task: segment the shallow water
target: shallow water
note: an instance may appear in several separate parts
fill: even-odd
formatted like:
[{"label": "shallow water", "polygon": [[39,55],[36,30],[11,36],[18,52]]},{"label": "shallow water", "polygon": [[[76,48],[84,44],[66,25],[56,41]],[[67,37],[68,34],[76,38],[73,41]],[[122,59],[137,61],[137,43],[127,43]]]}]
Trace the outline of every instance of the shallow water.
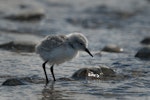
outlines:
[{"label": "shallow water", "polygon": [[[89,48],[92,52],[94,54],[94,58],[91,58],[88,54],[81,52],[81,55],[73,60],[65,63],[61,65],[54,67],[55,74],[57,79],[63,77],[70,77],[77,70],[81,68],[88,67],[97,67],[100,65],[106,65],[115,70],[117,73],[130,76],[127,78],[116,80],[92,80],[70,81],[56,81],[55,83],[51,82],[45,87],[44,83],[37,84],[33,84],[18,86],[0,86],[0,99],[3,100],[60,100],[92,100],[90,99],[99,100],[142,100],[150,100],[150,84],[149,86],[150,78],[149,79],[150,72],[150,64],[149,60],[143,60],[133,57],[136,53],[143,45],[140,44],[140,41],[145,37],[149,36],[150,18],[150,8],[148,0],[100,0],[102,1],[96,0],[92,1],[88,0],[75,0],[77,1],[64,0],[60,2],[59,0],[42,0],[44,1],[36,0],[32,0],[29,2],[28,0],[21,2],[21,0],[14,0],[14,3],[10,0],[1,0],[0,3],[1,12],[0,19],[0,43],[3,43],[14,40],[32,41],[37,42],[41,39],[46,35],[51,34],[65,34],[76,31],[81,32],[88,38],[89,42]],[[44,74],[41,65],[43,62],[35,53],[31,53],[13,52],[4,50],[0,50],[0,85],[8,78],[32,76],[44,77]],[[22,3],[30,7],[41,9],[45,11],[45,16],[42,20],[33,22],[26,22],[8,20],[3,18],[7,13],[13,13],[19,11],[18,5],[22,4]],[[109,53],[103,52],[101,56],[94,53],[99,52],[106,44],[114,44],[118,45],[124,49],[125,53]],[[97,7],[101,5],[105,5],[109,9],[111,9],[109,14],[104,7],[104,11],[100,11]],[[119,11],[125,14],[131,13],[132,16],[113,14]],[[76,21],[73,23],[67,22],[68,17]],[[49,71],[49,78],[52,79]],[[48,65],[46,70],[49,70]],[[75,19],[81,19],[78,21]],[[96,22],[92,20],[96,20]]]}]

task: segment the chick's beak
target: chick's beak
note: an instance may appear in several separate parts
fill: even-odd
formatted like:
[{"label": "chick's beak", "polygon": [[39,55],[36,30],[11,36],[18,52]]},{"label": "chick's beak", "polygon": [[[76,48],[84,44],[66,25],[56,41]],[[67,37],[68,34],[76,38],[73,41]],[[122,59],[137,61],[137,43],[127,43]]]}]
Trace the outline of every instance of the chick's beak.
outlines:
[{"label": "chick's beak", "polygon": [[89,55],[93,57],[93,56],[87,48],[85,48],[85,50]]}]

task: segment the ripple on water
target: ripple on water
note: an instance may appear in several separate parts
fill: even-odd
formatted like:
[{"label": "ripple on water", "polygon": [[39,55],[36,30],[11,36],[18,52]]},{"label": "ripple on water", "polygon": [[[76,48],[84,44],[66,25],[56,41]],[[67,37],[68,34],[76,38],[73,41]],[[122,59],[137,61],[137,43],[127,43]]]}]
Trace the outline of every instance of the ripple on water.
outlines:
[{"label": "ripple on water", "polygon": [[[121,53],[102,53],[98,56],[94,55],[94,58],[90,58],[85,54],[69,62],[63,64],[59,66],[55,66],[54,71],[57,78],[66,77],[70,77],[76,70],[87,67],[88,68],[97,66],[102,65],[106,65],[115,70],[116,73],[125,75],[129,76],[127,78],[123,78],[120,80],[110,79],[112,80],[90,80],[72,81],[60,80],[54,83],[49,83],[46,88],[44,83],[40,84],[33,84],[22,86],[0,86],[0,95],[1,99],[6,100],[10,99],[12,100],[25,99],[29,100],[46,99],[59,99],[84,100],[82,99],[91,100],[97,100],[101,99],[106,100],[111,99],[132,100],[150,100],[150,87],[149,83],[150,79],[150,62],[145,60],[141,60],[134,57],[134,56],[141,47],[144,47],[140,43],[141,40],[149,35],[149,28],[150,24],[149,17],[150,13],[149,0],[92,0],[88,0],[88,2],[84,0],[76,0],[72,1],[66,0],[62,0],[62,2],[59,0],[48,0],[44,1],[36,0],[24,0],[22,3],[22,0],[13,0],[13,2],[10,0],[0,0],[0,27],[1,31],[0,36],[0,42],[3,43],[16,40],[28,40],[39,41],[42,37],[38,38],[30,35],[24,35],[30,33],[35,34],[46,35],[58,33],[62,33],[66,34],[70,32],[79,31],[83,33],[88,37],[90,49],[94,52],[100,50],[107,44],[113,44],[121,46],[125,52]],[[28,77],[34,75],[44,78],[44,74],[41,65],[43,62],[38,56],[33,53],[16,53],[3,50],[0,50],[0,83],[4,82],[6,79],[14,77]],[[16,21],[11,21],[2,17],[8,12],[18,11],[18,9],[25,9],[28,7],[32,7],[35,5],[40,9],[44,9],[44,17],[46,14],[46,18],[41,16],[42,19],[36,22]],[[52,78],[49,71],[48,72],[49,78]],[[48,70],[49,68],[48,64],[47,66]],[[19,33],[15,35],[14,33]]]}]

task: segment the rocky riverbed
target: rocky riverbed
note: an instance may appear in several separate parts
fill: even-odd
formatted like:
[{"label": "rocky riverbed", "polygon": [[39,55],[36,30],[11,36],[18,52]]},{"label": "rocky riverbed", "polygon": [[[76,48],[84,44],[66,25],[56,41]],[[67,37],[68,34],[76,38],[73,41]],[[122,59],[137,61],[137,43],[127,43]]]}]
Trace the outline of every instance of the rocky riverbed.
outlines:
[{"label": "rocky riverbed", "polygon": [[[90,99],[99,100],[150,100],[150,84],[149,86],[150,78],[150,38],[150,1],[148,0],[74,0],[24,0],[1,0],[0,3],[0,72],[0,100],[69,100],[92,100]],[[57,81],[53,83],[51,73],[48,70],[48,75],[50,82],[45,87],[45,79],[42,67],[43,62],[34,51],[35,46],[44,36],[52,34],[67,34],[71,32],[81,32],[89,39],[89,49],[95,57],[92,58],[84,52],[80,52],[80,56],[70,61],[58,66],[53,67]],[[49,69],[48,64],[46,69]]]}]

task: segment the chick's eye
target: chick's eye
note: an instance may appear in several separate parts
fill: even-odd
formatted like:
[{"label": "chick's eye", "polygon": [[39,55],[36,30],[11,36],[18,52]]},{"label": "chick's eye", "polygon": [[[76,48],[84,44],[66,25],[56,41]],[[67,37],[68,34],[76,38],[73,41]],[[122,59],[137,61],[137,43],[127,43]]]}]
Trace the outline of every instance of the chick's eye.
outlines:
[{"label": "chick's eye", "polygon": [[80,45],[83,45],[83,43],[80,43]]}]

